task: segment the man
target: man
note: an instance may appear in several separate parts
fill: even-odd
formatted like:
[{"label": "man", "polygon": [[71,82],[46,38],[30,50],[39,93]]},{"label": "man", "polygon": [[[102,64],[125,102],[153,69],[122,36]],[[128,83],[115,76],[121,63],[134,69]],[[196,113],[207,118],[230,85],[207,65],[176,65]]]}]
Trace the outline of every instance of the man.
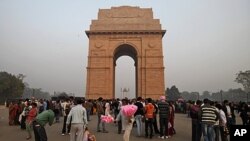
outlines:
[{"label": "man", "polygon": [[137,136],[141,136],[142,132],[142,118],[144,114],[143,109],[143,105],[141,101],[142,101],[142,97],[138,97],[137,100],[137,102],[133,105],[136,105],[138,107],[136,113],[134,114],[137,127]]},{"label": "man", "polygon": [[93,101],[89,100],[84,103],[84,107],[86,108],[87,114],[87,120],[90,121],[90,116],[91,110],[93,106],[92,102]]},{"label": "man", "polygon": [[160,138],[165,139],[163,138],[168,138],[168,133],[167,135],[168,128],[169,112],[169,105],[166,101],[166,100],[165,96],[161,96],[160,98],[160,102],[158,104],[159,113],[160,123]]},{"label": "man", "polygon": [[73,107],[72,108],[69,113],[68,115],[66,124],[69,125],[71,119],[71,128],[70,141],[82,141],[83,137],[84,128],[88,123],[87,118],[87,114],[86,110],[82,105],[83,101],[81,99],[77,99],[76,102],[77,105]]},{"label": "man", "polygon": [[44,127],[48,122],[50,126],[52,125],[54,120],[55,116],[54,112],[50,109],[48,110],[46,110],[39,114],[37,116],[33,122],[33,128],[35,137],[35,141],[47,141],[47,137],[46,132]]},{"label": "man", "polygon": [[[153,123],[154,113],[155,109],[153,103],[152,105],[152,100],[153,99],[149,98],[147,99],[147,103],[145,107],[145,119],[146,117],[145,124],[145,136],[147,139],[148,135],[151,140],[153,136]],[[148,133],[148,126],[150,129],[150,136]]]},{"label": "man", "polygon": [[106,114],[104,112],[104,106],[102,100],[103,102],[103,98],[101,97],[99,97],[97,103],[97,114],[98,118],[97,127],[97,132],[101,132],[100,127],[100,122],[102,125],[102,132],[104,133],[108,133],[108,132],[105,127],[105,123],[103,122],[101,122],[101,115],[102,115]]},{"label": "man", "polygon": [[62,135],[64,136],[66,133],[66,129],[67,127],[67,132],[69,135],[71,126],[70,122],[68,126],[66,126],[66,124],[67,118],[70,111],[71,110],[70,103],[69,99],[67,99],[62,103],[62,107],[63,111],[62,110],[63,116],[64,117],[63,124]]},{"label": "man", "polygon": [[230,109],[232,109],[229,105],[229,104],[228,100],[224,100],[223,104],[224,102],[224,104],[222,108],[222,109],[224,112],[226,116],[227,120],[227,126],[230,130],[230,125],[234,124],[233,123],[233,114],[234,114],[232,110]]},{"label": "man", "polygon": [[196,105],[192,105],[190,109],[190,116],[192,119],[192,141],[200,141],[201,137],[201,122],[199,118],[198,117],[198,116],[202,102],[199,100],[197,100],[196,103]]},{"label": "man", "polygon": [[214,126],[219,117],[219,113],[217,112],[216,108],[210,105],[210,100],[208,99],[204,99],[204,106],[201,107],[201,114],[202,130],[204,138],[204,141],[214,141],[215,137],[214,134]]}]

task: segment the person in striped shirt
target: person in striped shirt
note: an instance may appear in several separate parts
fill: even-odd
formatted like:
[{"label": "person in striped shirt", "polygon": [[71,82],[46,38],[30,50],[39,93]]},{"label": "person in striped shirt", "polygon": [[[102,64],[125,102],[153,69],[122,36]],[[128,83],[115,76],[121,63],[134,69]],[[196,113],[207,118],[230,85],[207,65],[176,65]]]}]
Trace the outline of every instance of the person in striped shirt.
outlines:
[{"label": "person in striped shirt", "polygon": [[219,117],[219,113],[217,111],[215,107],[210,105],[210,100],[208,99],[204,99],[204,104],[201,108],[200,114],[201,118],[202,128],[203,138],[204,136],[204,141],[214,141],[215,139],[214,126]]}]

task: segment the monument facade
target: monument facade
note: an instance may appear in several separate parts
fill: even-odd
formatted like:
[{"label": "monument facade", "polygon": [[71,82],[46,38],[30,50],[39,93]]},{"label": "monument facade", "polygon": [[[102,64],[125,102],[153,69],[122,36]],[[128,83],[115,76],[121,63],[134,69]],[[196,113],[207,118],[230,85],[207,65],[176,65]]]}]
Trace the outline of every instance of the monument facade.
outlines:
[{"label": "monument facade", "polygon": [[144,98],[150,97],[156,99],[165,94],[164,73],[162,43],[162,39],[166,31],[167,30],[162,30],[159,19],[153,19],[153,12],[151,8],[144,8],[125,6],[119,7],[111,7],[111,9],[100,9],[98,13],[98,17],[96,20],[92,20],[90,28],[86,33],[89,39],[89,47],[88,58],[87,75],[86,98],[93,99],[100,97],[107,99],[115,98],[115,74],[116,60],[120,57],[125,55],[133,58],[135,65],[135,74],[136,92],[135,97],[140,96]]}]

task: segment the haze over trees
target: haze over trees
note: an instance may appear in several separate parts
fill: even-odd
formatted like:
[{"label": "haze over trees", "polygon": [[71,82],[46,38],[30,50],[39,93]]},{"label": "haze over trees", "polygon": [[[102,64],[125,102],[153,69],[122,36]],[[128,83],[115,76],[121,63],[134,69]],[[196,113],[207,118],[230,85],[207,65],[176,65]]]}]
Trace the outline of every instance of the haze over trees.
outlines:
[{"label": "haze over trees", "polygon": [[13,75],[9,73],[5,72],[0,72],[0,103],[2,103],[8,98],[20,98],[22,96],[24,89],[25,86],[24,85],[23,80],[25,76],[21,74],[17,75]]},{"label": "haze over trees", "polygon": [[236,89],[230,89],[226,91],[223,91],[221,90],[217,92],[213,92],[205,91],[201,94],[198,92],[189,92],[187,91],[179,92],[178,88],[175,86],[173,86],[169,89],[168,87],[165,92],[169,100],[174,100],[174,101],[180,98],[182,98],[185,100],[190,100],[194,101],[198,99],[203,100],[204,98],[208,98],[212,100],[220,102],[226,99],[230,101],[241,102],[239,101],[245,102],[249,102],[250,100],[250,77],[250,70],[248,70],[244,72],[240,71],[237,75],[235,81],[243,85],[244,90],[240,88]]}]

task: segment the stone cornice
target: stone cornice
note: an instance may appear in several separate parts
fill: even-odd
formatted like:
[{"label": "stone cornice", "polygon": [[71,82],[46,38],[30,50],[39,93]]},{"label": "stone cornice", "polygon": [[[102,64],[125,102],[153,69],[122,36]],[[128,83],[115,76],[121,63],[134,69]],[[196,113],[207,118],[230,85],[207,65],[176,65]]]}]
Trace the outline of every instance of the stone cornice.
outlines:
[{"label": "stone cornice", "polygon": [[132,31],[126,30],[113,30],[115,31],[107,30],[108,31],[104,30],[87,30],[89,31],[85,31],[86,35],[89,37],[91,35],[132,35],[130,34],[134,35],[132,34],[137,35],[141,35],[141,34],[145,35],[156,34],[161,34],[162,36],[162,38],[165,34],[166,30],[130,30]]}]

